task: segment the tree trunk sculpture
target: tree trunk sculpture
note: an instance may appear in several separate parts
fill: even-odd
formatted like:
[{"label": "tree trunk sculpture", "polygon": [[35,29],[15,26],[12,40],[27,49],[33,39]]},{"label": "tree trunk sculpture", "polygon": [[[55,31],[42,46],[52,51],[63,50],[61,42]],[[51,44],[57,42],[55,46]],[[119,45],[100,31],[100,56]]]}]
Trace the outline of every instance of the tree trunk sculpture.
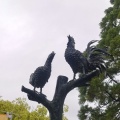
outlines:
[{"label": "tree trunk sculpture", "polygon": [[21,91],[27,93],[28,98],[29,100],[38,102],[40,105],[40,103],[44,105],[48,110],[50,115],[50,120],[62,120],[63,109],[64,101],[66,97],[67,94],[72,90],[77,87],[82,87],[91,85],[89,83],[92,79],[94,77],[99,75],[99,71],[97,70],[95,70],[87,74],[80,77],[79,79],[73,80],[68,81],[68,78],[65,76],[58,76],[56,87],[55,93],[53,99],[51,101],[47,99],[44,95],[38,94],[38,93],[23,86],[22,85]]}]

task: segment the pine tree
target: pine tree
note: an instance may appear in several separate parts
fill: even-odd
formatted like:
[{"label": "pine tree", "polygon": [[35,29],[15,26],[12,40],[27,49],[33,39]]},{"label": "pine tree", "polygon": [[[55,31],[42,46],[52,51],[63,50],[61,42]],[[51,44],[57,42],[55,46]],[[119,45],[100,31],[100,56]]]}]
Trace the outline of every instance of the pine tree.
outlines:
[{"label": "pine tree", "polygon": [[91,82],[89,87],[79,88],[80,96],[79,94],[80,99],[79,104],[80,102],[80,110],[78,114],[79,119],[82,120],[87,120],[85,119],[94,120],[119,120],[120,118],[120,73],[120,0],[110,0],[110,2],[112,5],[112,6],[105,10],[105,15],[102,20],[100,24],[101,30],[101,34],[100,32],[101,39],[99,43],[99,47],[105,47],[107,48],[110,54],[111,53],[115,59],[111,61],[108,57],[107,67],[108,65],[107,74],[108,77],[107,77],[103,74],[102,74],[98,77],[94,78]]}]

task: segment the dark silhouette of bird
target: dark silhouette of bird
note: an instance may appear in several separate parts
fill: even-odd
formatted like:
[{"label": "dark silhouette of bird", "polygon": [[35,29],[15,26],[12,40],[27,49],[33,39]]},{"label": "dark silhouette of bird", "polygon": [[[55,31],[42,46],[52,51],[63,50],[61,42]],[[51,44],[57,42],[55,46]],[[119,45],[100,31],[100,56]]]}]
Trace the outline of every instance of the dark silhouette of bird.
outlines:
[{"label": "dark silhouette of bird", "polygon": [[81,52],[75,49],[75,43],[74,38],[69,35],[68,38],[67,49],[66,47],[65,54],[65,59],[72,69],[73,73],[74,73],[73,78],[74,80],[77,72],[78,73],[79,71],[79,73],[83,73],[83,74],[87,73],[88,69],[87,71],[88,61],[87,60]]},{"label": "dark silhouette of bird", "polygon": [[41,66],[37,68],[34,72],[34,73],[31,74],[30,77],[29,83],[34,87],[34,92],[35,90],[35,88],[40,88],[40,94],[42,94],[42,89],[50,77],[51,73],[51,64],[55,55],[55,53],[53,52],[50,54],[49,55],[44,65],[45,66]]},{"label": "dark silhouette of bird", "polygon": [[112,56],[110,54],[106,52],[107,51],[102,49],[95,47],[97,46],[91,46],[91,44],[92,44],[98,41],[99,40],[93,40],[88,43],[87,48],[84,52],[85,53],[82,53],[79,51],[75,49],[75,43],[74,38],[69,35],[68,37],[68,41],[66,50],[65,51],[65,56],[64,54],[66,62],[69,64],[74,74],[73,76],[73,80],[74,80],[77,73],[86,74],[91,71],[94,70],[99,69],[101,73],[104,70],[106,70],[106,65],[104,60],[106,55]]}]

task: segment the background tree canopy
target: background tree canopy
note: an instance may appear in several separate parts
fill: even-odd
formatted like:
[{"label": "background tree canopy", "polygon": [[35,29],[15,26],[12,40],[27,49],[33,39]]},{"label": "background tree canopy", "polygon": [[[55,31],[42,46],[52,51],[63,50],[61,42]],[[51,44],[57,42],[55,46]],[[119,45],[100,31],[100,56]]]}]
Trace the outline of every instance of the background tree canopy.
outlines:
[{"label": "background tree canopy", "polygon": [[[26,99],[24,98],[19,98],[15,99],[15,100],[11,102],[7,100],[2,100],[1,98],[0,103],[0,113],[5,113],[6,115],[6,112],[10,112],[13,116],[13,119],[11,120],[49,120],[48,113],[47,109],[43,106],[42,105],[38,105],[36,108],[31,110],[30,107],[26,101]],[[68,112],[68,106],[66,105],[64,105],[64,110],[63,110],[64,112]],[[63,116],[63,120],[68,120],[64,115]]]},{"label": "background tree canopy", "polygon": [[107,76],[106,78],[104,74],[102,74],[98,77],[94,78],[91,82],[90,87],[79,88],[80,96],[79,94],[80,100],[79,99],[80,106],[80,110],[78,114],[79,119],[82,120],[90,119],[95,120],[97,119],[102,120],[119,120],[120,118],[120,0],[110,0],[112,6],[105,10],[105,15],[102,20],[100,24],[101,30],[101,34],[100,32],[101,39],[98,46],[101,48],[108,49],[109,53],[113,55],[114,59],[115,60],[112,60],[108,58],[107,65],[108,66],[107,73],[108,78]]}]

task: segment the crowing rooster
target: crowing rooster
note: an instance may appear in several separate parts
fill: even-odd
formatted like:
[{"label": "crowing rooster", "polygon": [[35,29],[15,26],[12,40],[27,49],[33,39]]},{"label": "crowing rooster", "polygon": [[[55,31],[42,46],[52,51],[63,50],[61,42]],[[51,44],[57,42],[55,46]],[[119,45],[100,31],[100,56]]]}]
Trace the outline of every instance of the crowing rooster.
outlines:
[{"label": "crowing rooster", "polygon": [[44,65],[45,66],[41,66],[37,68],[34,72],[34,73],[31,74],[30,77],[29,83],[34,87],[34,92],[36,87],[39,88],[40,88],[40,94],[42,94],[42,89],[50,77],[51,73],[51,64],[53,59],[55,55],[55,53],[53,52],[50,54],[49,55]]},{"label": "crowing rooster", "polygon": [[92,44],[95,42],[97,42],[97,40],[93,40],[89,42],[87,48],[85,52],[86,54],[86,56],[82,53],[79,51],[75,49],[75,43],[74,38],[69,35],[68,38],[67,49],[66,47],[65,54],[65,59],[70,66],[74,74],[73,76],[73,80],[74,80],[77,73],[80,73],[85,74],[89,72],[98,68],[101,71],[106,69],[106,66],[104,60],[105,55],[110,55],[110,54],[106,52],[106,51],[91,45]]},{"label": "crowing rooster", "polygon": [[75,49],[75,43],[74,38],[69,35],[68,38],[67,49],[66,47],[65,54],[65,58],[68,63],[72,69],[73,73],[74,73],[73,78],[74,80],[75,78],[75,77],[78,72],[81,73],[86,74],[88,71],[88,61],[87,60],[81,52]]}]

